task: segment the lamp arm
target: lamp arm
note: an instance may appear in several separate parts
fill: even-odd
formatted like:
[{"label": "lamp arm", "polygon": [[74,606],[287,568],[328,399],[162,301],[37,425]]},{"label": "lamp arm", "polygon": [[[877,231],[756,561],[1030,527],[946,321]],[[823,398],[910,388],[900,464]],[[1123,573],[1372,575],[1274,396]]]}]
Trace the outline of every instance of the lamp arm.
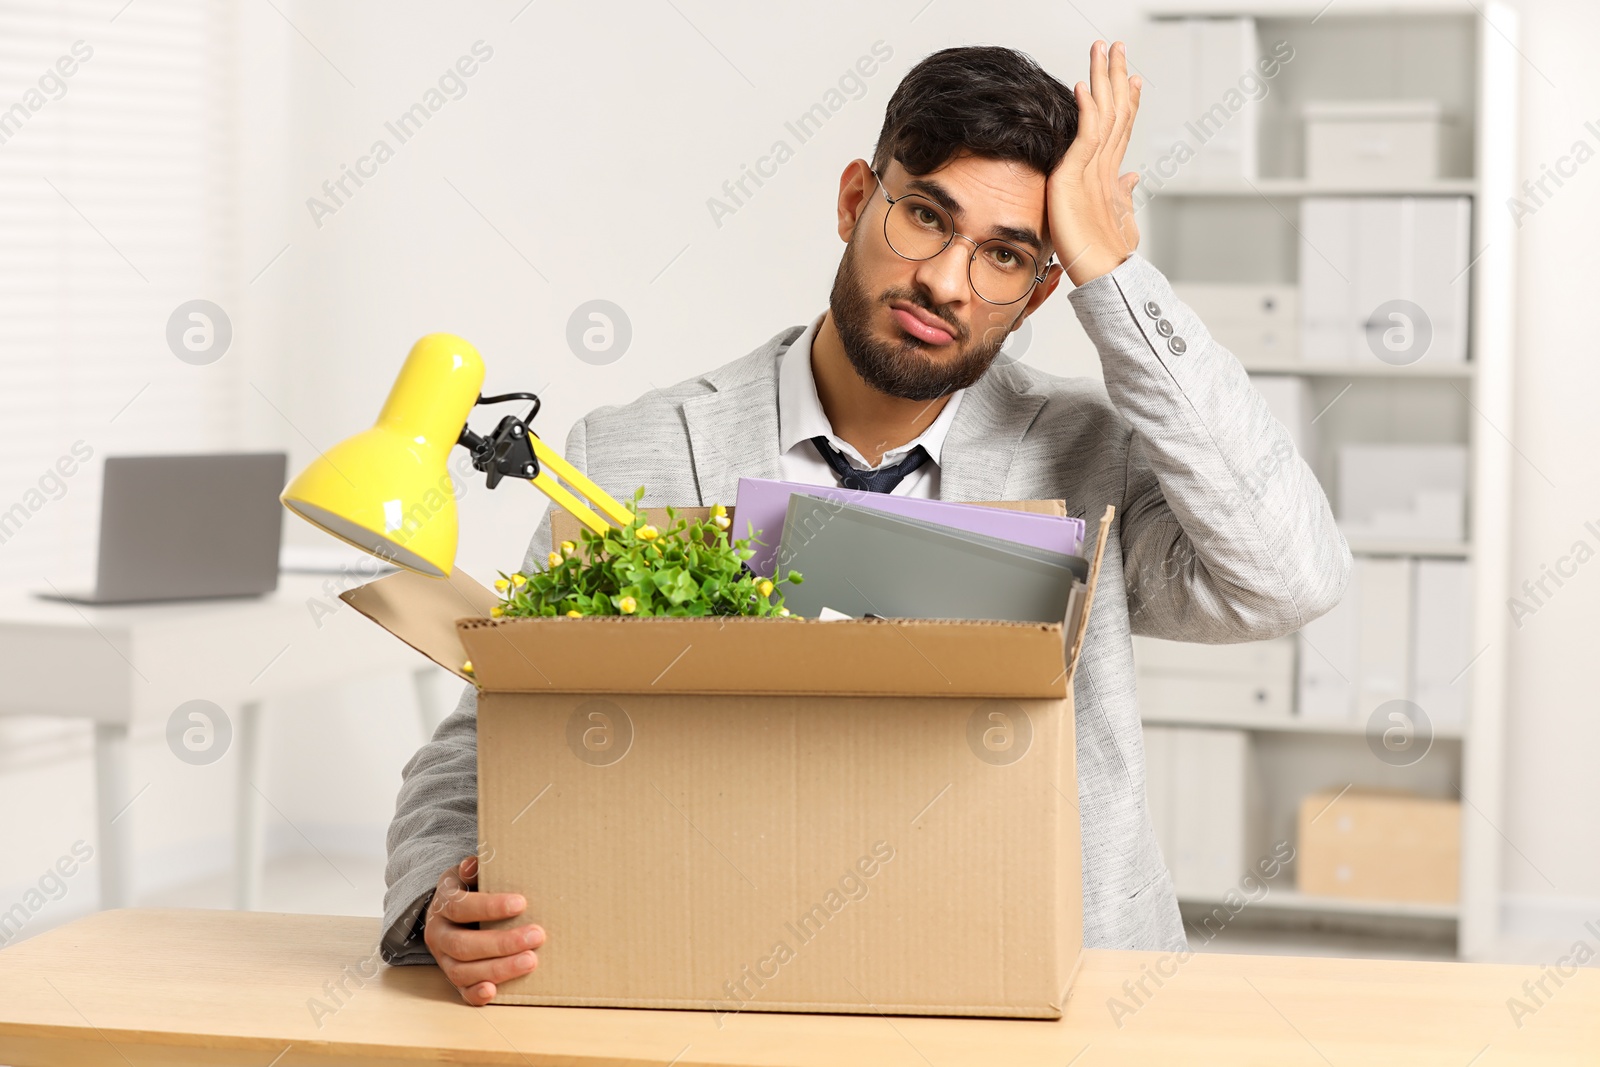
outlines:
[{"label": "lamp arm", "polygon": [[[474,468],[486,473],[488,487],[494,489],[505,476],[526,479],[595,532],[603,533],[615,525],[624,526],[633,521],[634,515],[534,434],[529,425],[540,409],[541,403],[537,394],[519,392],[486,397],[481,394],[475,404],[483,405],[514,400],[529,400],[533,405],[524,419],[511,415],[503,417],[490,435],[482,436],[464,426],[457,443],[471,451]],[[551,472],[560,477],[600,509],[603,518],[554,479]]]}]

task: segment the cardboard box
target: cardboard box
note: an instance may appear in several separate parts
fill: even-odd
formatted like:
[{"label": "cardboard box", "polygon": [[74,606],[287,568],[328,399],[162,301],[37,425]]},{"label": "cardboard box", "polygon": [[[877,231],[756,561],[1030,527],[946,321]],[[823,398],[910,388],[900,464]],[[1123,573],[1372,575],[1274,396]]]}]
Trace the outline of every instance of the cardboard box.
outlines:
[{"label": "cardboard box", "polygon": [[1460,872],[1460,803],[1374,789],[1350,789],[1341,796],[1333,789],[1304,797],[1299,811],[1298,888],[1305,894],[1388,901],[1454,903],[1458,900]]},{"label": "cardboard box", "polygon": [[[526,894],[530,909],[508,925],[538,921],[551,933],[537,972],[500,985],[496,1003],[694,1009],[971,1015],[1058,1018],[1082,947],[1081,857],[1071,683],[1113,509],[1106,508],[1089,575],[1063,623],[886,620],[589,618],[487,619],[496,596],[459,572],[445,581],[398,573],[345,594],[348,602],[449,670],[470,659],[478,691],[480,888]],[[552,522],[553,541],[570,536],[570,526]]]}]

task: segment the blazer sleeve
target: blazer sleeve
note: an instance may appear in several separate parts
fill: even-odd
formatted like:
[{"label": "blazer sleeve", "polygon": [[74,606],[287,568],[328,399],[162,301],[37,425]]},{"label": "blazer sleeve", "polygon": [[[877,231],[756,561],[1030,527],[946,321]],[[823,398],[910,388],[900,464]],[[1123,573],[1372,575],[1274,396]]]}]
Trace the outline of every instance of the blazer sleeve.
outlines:
[{"label": "blazer sleeve", "polygon": [[1101,358],[1108,397],[1130,428],[1119,530],[1132,632],[1189,642],[1220,643],[1265,639],[1293,632],[1337,604],[1349,580],[1352,558],[1320,484],[1235,357],[1212,338],[1196,314],[1179,300],[1164,275],[1136,252],[1115,269],[1073,290],[1068,297]]},{"label": "blazer sleeve", "polygon": [[[467,685],[454,712],[441,723],[430,741],[424,744],[404,766],[395,812],[387,832],[383,934],[380,944],[381,957],[391,965],[427,964],[435,962],[423,939],[426,911],[442,873],[468,856],[478,854],[476,731],[476,686]],[[550,515],[548,508],[537,526],[526,551],[522,570],[541,569],[551,546]],[[585,422],[579,419],[569,434],[564,455],[581,470],[584,466]]]}]

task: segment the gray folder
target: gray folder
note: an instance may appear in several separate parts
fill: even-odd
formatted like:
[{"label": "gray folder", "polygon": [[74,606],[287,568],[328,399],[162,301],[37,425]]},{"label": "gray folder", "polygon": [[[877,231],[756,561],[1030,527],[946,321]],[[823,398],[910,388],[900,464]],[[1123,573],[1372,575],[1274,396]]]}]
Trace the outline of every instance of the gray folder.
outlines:
[{"label": "gray folder", "polygon": [[796,614],[815,618],[824,606],[858,618],[868,614],[894,618],[983,619],[1054,622],[1065,620],[1076,568],[1071,557],[1030,548],[848,504],[797,493],[790,497],[778,555],[787,568],[801,571],[803,584],[783,586],[785,606]]}]

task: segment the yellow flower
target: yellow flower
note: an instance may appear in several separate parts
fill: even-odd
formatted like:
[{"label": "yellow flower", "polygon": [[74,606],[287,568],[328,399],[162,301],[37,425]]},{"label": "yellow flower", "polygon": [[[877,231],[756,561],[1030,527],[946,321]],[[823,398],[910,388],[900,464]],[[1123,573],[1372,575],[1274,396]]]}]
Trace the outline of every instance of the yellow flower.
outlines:
[{"label": "yellow flower", "polygon": [[731,520],[725,515],[715,515],[712,520],[715,526],[721,530],[727,531],[731,525]]},{"label": "yellow flower", "polygon": [[646,524],[639,528],[638,533],[639,538],[646,541],[654,541],[659,535],[659,531],[652,525]]},{"label": "yellow flower", "polygon": [[560,553],[552,551],[547,555],[547,564],[552,567],[559,565],[563,561],[563,557]]},{"label": "yellow flower", "polygon": [[786,617],[791,614],[789,609],[785,607],[780,607],[776,614],[781,617]]},{"label": "yellow flower", "polygon": [[527,576],[519,572],[513,574],[511,579],[513,586],[520,588],[522,586],[528,581]]},{"label": "yellow flower", "polygon": [[504,616],[504,609],[500,606],[495,606],[491,608],[490,613],[491,617],[498,618]]},{"label": "yellow flower", "polygon": [[500,579],[496,579],[493,584],[495,589],[501,592],[505,592],[508,587],[508,582],[502,578]]},{"label": "yellow flower", "polygon": [[637,608],[637,602],[635,598],[631,596],[623,596],[619,602],[619,609],[624,614],[631,614],[635,612]]},{"label": "yellow flower", "polygon": [[757,584],[757,588],[762,596],[770,596],[774,588],[774,584],[771,580],[763,578]]},{"label": "yellow flower", "polygon": [[573,609],[566,613],[567,617],[581,617],[582,613],[578,609]]},{"label": "yellow flower", "polygon": [[726,516],[726,510],[725,505],[717,504],[712,506],[710,513],[713,517],[722,517]]},{"label": "yellow flower", "polygon": [[576,549],[575,543],[569,540],[565,540],[560,543],[560,550],[565,555],[571,555]]},{"label": "yellow flower", "polygon": [[466,659],[463,663],[461,668],[462,672],[469,675],[475,674],[472,662]]}]

